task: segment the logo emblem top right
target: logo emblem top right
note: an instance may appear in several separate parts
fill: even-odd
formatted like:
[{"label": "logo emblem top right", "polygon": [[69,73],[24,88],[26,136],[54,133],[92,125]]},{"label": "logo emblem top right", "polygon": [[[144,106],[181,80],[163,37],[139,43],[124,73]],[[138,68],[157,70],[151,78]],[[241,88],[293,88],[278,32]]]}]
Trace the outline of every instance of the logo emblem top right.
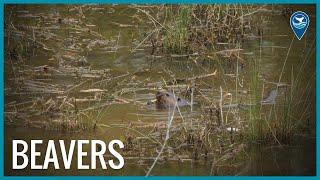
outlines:
[{"label": "logo emblem top right", "polygon": [[301,40],[305,33],[308,28],[310,20],[308,15],[305,12],[299,11],[292,13],[290,20],[290,25],[293,31],[298,39]]}]

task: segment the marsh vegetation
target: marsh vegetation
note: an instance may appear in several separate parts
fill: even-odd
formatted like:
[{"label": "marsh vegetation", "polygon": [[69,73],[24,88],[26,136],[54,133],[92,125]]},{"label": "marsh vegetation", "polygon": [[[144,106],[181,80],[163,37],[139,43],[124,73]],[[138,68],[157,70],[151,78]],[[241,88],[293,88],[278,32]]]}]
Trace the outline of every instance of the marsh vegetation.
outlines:
[{"label": "marsh vegetation", "polygon": [[[291,11],[298,10],[300,6],[290,6],[213,4],[215,5],[92,5],[6,5],[5,10],[5,121],[6,143],[15,138],[30,138],[39,136],[47,140],[53,137],[66,139],[91,138],[107,140],[115,138],[125,141],[125,149],[122,153],[126,160],[124,171],[109,174],[152,175],[306,175],[315,174],[315,10],[313,6],[301,7],[310,14],[311,22],[308,32],[302,40],[298,41],[291,32],[288,19]],[[157,108],[156,92],[169,92],[175,101],[185,100],[188,105],[181,106],[177,103],[170,108]],[[290,157],[304,156],[304,160],[298,159],[292,164],[308,164],[305,170],[295,171],[288,160],[274,157],[284,154]],[[78,171],[59,171],[49,170],[47,174],[78,174]],[[92,173],[105,175],[102,171]],[[257,170],[257,163],[262,170]]]}]

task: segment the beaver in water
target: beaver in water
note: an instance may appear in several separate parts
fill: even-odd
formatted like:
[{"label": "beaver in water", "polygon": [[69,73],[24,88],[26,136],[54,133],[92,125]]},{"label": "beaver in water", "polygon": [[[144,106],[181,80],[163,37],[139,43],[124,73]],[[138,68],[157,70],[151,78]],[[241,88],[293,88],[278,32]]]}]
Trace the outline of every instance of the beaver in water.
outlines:
[{"label": "beaver in water", "polygon": [[158,91],[156,94],[156,102],[155,102],[157,110],[158,109],[162,109],[173,108],[175,105],[180,107],[184,106],[189,105],[189,102],[186,100],[179,97],[175,97],[172,93],[165,91]]}]

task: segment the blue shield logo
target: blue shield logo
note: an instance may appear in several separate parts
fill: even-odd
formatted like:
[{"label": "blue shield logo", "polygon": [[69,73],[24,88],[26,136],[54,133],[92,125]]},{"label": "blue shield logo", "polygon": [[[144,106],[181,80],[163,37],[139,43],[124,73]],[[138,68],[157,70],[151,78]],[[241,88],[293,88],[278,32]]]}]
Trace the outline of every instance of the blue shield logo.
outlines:
[{"label": "blue shield logo", "polygon": [[297,11],[292,14],[290,20],[290,25],[293,31],[298,39],[301,40],[301,39],[304,35],[307,29],[308,29],[309,23],[310,22],[309,17],[306,13],[301,11]]}]

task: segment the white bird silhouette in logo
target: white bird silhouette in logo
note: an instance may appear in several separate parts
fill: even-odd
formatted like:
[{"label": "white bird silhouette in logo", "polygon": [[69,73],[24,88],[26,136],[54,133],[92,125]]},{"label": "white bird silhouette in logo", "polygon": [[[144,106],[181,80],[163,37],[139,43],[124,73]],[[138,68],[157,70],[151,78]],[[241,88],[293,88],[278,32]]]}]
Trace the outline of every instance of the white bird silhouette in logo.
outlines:
[{"label": "white bird silhouette in logo", "polygon": [[298,23],[303,23],[304,17],[298,18],[299,17],[295,17],[296,20],[300,22]]}]

